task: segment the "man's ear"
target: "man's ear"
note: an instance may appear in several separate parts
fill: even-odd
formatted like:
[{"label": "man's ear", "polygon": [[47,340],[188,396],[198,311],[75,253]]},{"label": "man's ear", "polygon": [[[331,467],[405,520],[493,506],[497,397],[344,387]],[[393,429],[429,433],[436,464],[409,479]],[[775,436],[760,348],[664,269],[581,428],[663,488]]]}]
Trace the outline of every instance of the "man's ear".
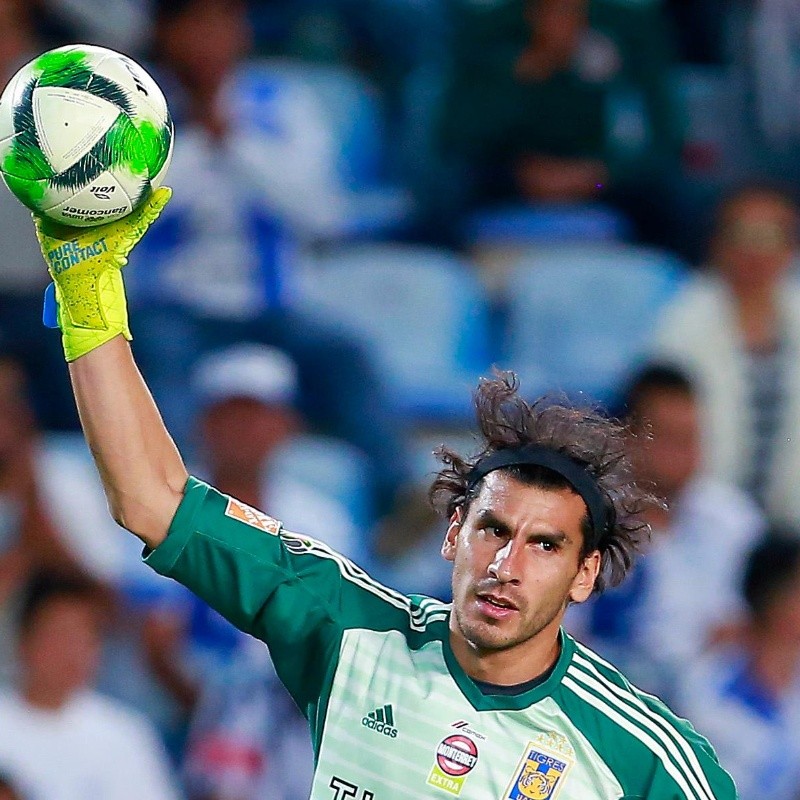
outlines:
[{"label": "man's ear", "polygon": [[455,510],[451,516],[448,528],[442,545],[441,552],[445,560],[450,561],[454,561],[456,552],[458,534],[461,528],[462,520],[462,511],[460,507]]},{"label": "man's ear", "polygon": [[592,593],[602,562],[601,554],[599,550],[595,550],[584,558],[572,583],[569,594],[569,599],[575,603],[581,603],[588,599]]}]

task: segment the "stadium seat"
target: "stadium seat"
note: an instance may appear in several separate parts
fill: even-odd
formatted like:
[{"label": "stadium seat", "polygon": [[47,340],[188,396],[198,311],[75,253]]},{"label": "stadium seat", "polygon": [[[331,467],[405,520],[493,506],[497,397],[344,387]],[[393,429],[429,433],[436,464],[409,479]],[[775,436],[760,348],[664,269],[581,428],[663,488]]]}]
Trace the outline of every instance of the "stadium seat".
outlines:
[{"label": "stadium seat", "polygon": [[631,222],[620,212],[602,204],[554,204],[514,205],[478,210],[467,219],[465,230],[467,242],[473,245],[496,244],[518,245],[565,242],[587,242],[625,240],[631,233]]},{"label": "stadium seat", "polygon": [[249,127],[267,137],[297,136],[299,131],[306,140],[303,146],[312,158],[325,162],[348,205],[353,219],[349,234],[356,235],[393,229],[404,224],[411,217],[410,193],[387,179],[386,135],[378,91],[359,73],[344,66],[313,64],[297,60],[276,58],[250,62],[239,74],[230,96],[232,111],[240,126]]},{"label": "stadium seat", "polygon": [[372,502],[373,494],[368,457],[356,447],[340,439],[313,434],[302,434],[294,437],[270,457],[270,473],[279,488],[281,479],[286,479],[303,484],[340,504],[349,514],[357,530],[366,531],[371,529],[376,518]]},{"label": "stadium seat", "polygon": [[673,295],[684,277],[685,269],[679,260],[667,252],[624,244],[565,245],[536,249],[519,260],[509,275],[506,332],[503,365],[518,371],[525,394],[532,396],[544,393],[560,392],[592,402],[611,403],[628,373],[645,354],[658,312]]},{"label": "stadium seat", "polygon": [[301,300],[311,311],[348,328],[363,338],[381,368],[397,410],[412,421],[460,421],[470,414],[470,392],[479,374],[486,369],[489,361],[489,322],[488,307],[478,280],[469,265],[447,250],[401,244],[362,244],[338,249],[320,258],[304,279]]}]

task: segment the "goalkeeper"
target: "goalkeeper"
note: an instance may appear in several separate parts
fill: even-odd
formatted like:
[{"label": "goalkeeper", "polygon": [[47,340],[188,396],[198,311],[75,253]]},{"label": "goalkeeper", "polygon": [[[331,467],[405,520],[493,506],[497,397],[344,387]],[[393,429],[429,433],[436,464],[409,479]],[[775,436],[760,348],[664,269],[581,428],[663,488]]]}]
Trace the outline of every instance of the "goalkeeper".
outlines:
[{"label": "goalkeeper", "polygon": [[520,398],[512,375],[482,382],[475,397],[484,450],[472,460],[442,450],[443,467],[433,482],[432,497],[448,519],[441,552],[453,565],[453,607],[430,598],[402,595],[379,584],[352,563],[313,539],[283,530],[278,521],[189,476],[132,358],[120,266],[169,198],[169,189],[158,189],[142,210],[119,222],[88,230],[60,229],[36,222],[45,259],[69,242],[87,256],[63,271],[53,269],[46,316],[60,327],[82,424],[116,520],[143,540],[150,567],[185,584],[236,625],[268,645],[279,676],[309,720],[316,756],[312,800],[382,800],[456,797],[471,800],[734,800],[737,791],[707,741],[653,697],[636,691],[616,669],[567,635],[560,626],[566,607],[623,578],[646,527],[635,514],[655,500],[629,481],[621,428],[597,414],[556,405],[528,404]]}]

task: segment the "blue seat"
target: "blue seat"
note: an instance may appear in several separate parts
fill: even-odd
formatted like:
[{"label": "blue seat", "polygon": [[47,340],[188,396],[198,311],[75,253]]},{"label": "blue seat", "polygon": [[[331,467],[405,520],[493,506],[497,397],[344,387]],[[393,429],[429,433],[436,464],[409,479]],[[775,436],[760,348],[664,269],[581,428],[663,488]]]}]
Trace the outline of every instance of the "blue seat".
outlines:
[{"label": "blue seat", "polygon": [[406,223],[411,213],[410,193],[388,178],[387,138],[381,98],[376,87],[356,71],[343,66],[316,64],[290,59],[276,58],[250,62],[238,75],[231,97],[234,119],[268,136],[281,136],[286,123],[286,113],[295,114],[302,108],[308,110],[307,102],[298,102],[298,96],[313,98],[314,119],[309,121],[308,136],[320,138],[318,146],[326,150],[338,185],[347,198],[355,218],[352,235],[393,229]]},{"label": "blue seat", "polygon": [[338,249],[321,258],[305,278],[300,300],[309,310],[354,331],[368,346],[384,377],[396,409],[410,420],[462,421],[471,411],[471,391],[480,373],[485,372],[489,359],[489,321],[488,306],[478,279],[471,267],[448,250],[402,244],[363,244]]},{"label": "blue seat", "polygon": [[315,434],[302,434],[294,437],[271,456],[270,463],[271,474],[303,484],[340,504],[348,513],[356,528],[361,531],[370,531],[375,521],[375,510],[373,506],[373,483],[370,477],[370,463],[368,457],[358,448],[343,440]]},{"label": "blue seat", "polygon": [[658,312],[677,290],[685,275],[685,267],[676,257],[664,251],[623,244],[554,246],[532,251],[519,260],[509,275],[506,332],[503,365],[518,371],[524,392],[529,395],[560,392],[592,402],[613,403],[622,383],[631,369],[645,356]]},{"label": "blue seat", "polygon": [[465,227],[466,240],[471,244],[500,244],[519,245],[549,243],[611,241],[628,239],[632,231],[631,222],[620,212],[603,204],[549,203],[547,204],[512,205],[484,209],[474,212],[467,220]]}]

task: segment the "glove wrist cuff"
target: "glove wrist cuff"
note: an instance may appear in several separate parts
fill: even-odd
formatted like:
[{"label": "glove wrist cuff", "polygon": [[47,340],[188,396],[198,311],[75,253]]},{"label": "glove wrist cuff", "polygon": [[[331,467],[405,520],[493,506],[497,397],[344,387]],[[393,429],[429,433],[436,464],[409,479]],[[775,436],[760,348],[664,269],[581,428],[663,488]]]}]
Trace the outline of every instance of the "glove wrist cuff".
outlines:
[{"label": "glove wrist cuff", "polygon": [[74,328],[67,328],[62,330],[62,344],[66,362],[71,362],[91,351],[121,334],[130,341],[132,337],[128,331],[112,329],[104,330],[93,330]]},{"label": "glove wrist cuff", "polygon": [[129,328],[125,293],[121,272],[116,269],[107,269],[95,277],[87,274],[79,281],[72,282],[68,285],[69,295],[65,297],[65,287],[63,282],[56,283],[55,296],[58,307],[57,313],[58,325],[62,332],[62,342],[67,362],[72,361],[120,334],[130,341],[132,337]]}]

